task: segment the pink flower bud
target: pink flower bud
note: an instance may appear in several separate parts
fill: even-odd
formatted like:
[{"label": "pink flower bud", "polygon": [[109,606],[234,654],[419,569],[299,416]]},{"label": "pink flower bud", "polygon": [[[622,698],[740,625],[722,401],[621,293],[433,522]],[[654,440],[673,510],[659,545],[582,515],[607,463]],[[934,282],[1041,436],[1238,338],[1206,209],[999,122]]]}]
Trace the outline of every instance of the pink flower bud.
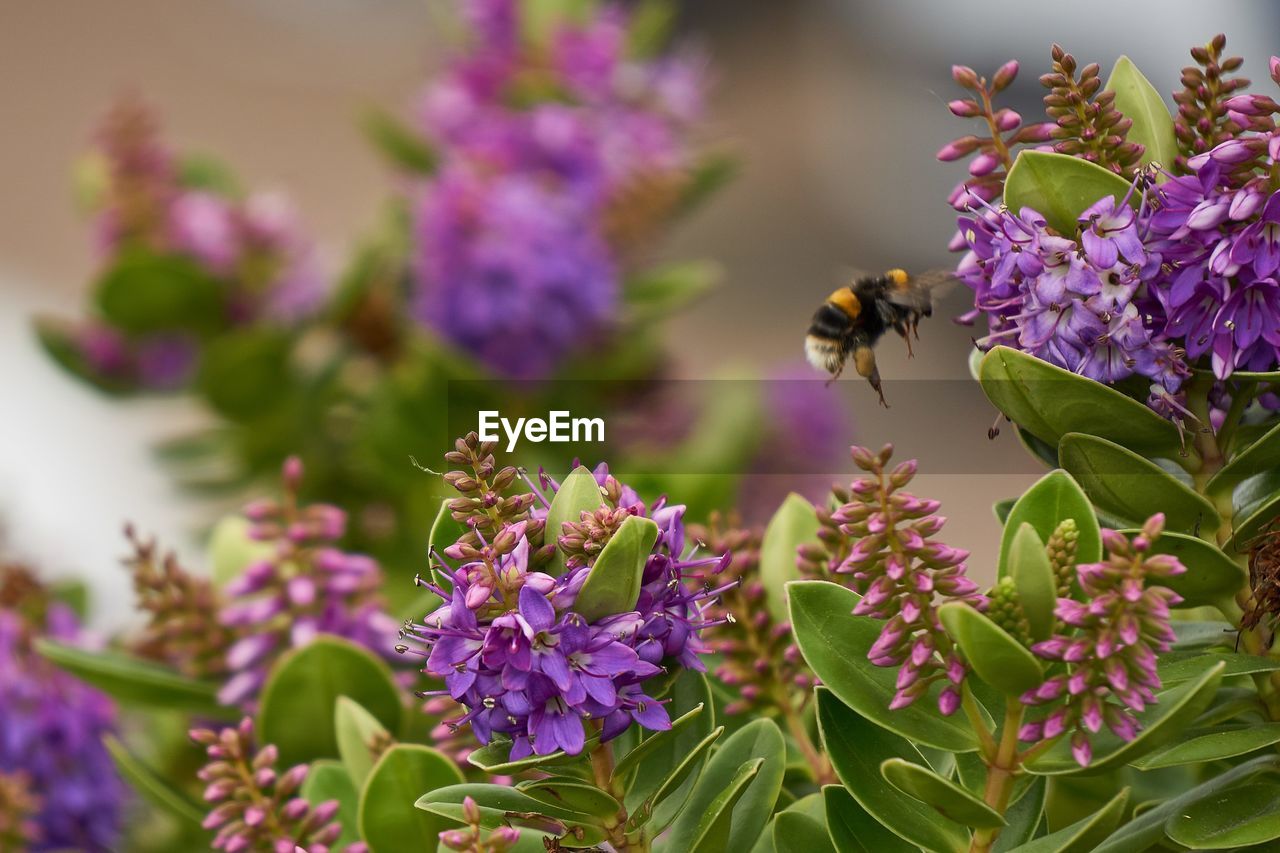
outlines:
[{"label": "pink flower bud", "polygon": [[992,152],[984,152],[971,160],[969,166],[969,173],[975,177],[980,177],[991,173],[999,166],[1001,161],[997,155]]},{"label": "pink flower bud", "polygon": [[947,106],[950,111],[956,116],[964,118],[975,117],[982,114],[982,108],[974,99],[957,99],[949,102]]},{"label": "pink flower bud", "polygon": [[992,88],[994,92],[998,92],[1006,88],[1013,82],[1017,75],[1020,67],[1018,61],[1014,60],[1010,60],[1002,65],[994,74],[992,78]]},{"label": "pink flower bud", "polygon": [[304,474],[304,469],[303,464],[299,457],[295,456],[290,456],[284,462],[282,468],[282,477],[285,487],[292,491],[296,491],[299,487]]},{"label": "pink flower bud", "polygon": [[939,161],[950,162],[968,155],[978,148],[980,141],[975,135],[956,139],[944,146],[937,152],[936,157]]},{"label": "pink flower bud", "polygon": [[1022,118],[1020,114],[1013,110],[1005,108],[998,111],[994,117],[996,125],[999,130],[1006,132],[1010,131],[1018,127],[1021,122]]},{"label": "pink flower bud", "polygon": [[977,74],[972,68],[961,65],[952,65],[951,74],[955,82],[964,88],[975,89],[979,84],[979,79]]},{"label": "pink flower bud", "polygon": [[1272,56],[1269,61],[1269,72],[1272,79],[1280,85],[1280,57]]}]

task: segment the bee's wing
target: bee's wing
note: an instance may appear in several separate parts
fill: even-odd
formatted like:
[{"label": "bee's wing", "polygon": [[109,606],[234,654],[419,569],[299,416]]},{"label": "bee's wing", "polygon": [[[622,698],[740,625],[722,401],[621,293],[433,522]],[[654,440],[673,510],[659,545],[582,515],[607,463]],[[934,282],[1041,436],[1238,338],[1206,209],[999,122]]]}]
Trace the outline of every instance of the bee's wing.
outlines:
[{"label": "bee's wing", "polygon": [[918,311],[928,311],[932,307],[934,295],[941,296],[958,282],[953,269],[934,269],[913,277],[905,288],[899,289],[890,288],[886,295],[887,299],[892,303]]}]

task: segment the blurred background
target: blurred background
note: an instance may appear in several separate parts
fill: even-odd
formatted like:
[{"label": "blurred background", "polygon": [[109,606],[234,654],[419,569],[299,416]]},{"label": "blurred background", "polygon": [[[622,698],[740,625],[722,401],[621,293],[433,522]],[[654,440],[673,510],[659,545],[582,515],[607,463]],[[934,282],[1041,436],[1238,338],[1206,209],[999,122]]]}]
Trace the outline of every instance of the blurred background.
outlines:
[{"label": "blurred background", "polygon": [[[193,555],[193,510],[152,462],[149,444],[200,419],[183,401],[133,401],[119,406],[67,378],[36,348],[29,321],[35,312],[73,313],[94,267],[89,235],[71,194],[70,169],[102,111],[120,94],[140,93],[156,108],[171,139],[182,148],[212,154],[234,167],[248,185],[287,190],[328,256],[338,258],[369,226],[393,179],[369,150],[354,121],[370,104],[406,115],[450,40],[450,15],[443,0],[150,0],[0,3],[0,239],[0,513],[10,551],[56,574],[81,573],[95,586],[103,625],[124,620],[125,574],[117,569],[122,521],[132,519]],[[666,328],[680,377],[754,377],[797,359],[808,318],[827,293],[853,270],[925,269],[950,263],[945,247],[955,220],[944,198],[959,177],[956,166],[935,163],[934,151],[966,128],[944,108],[953,93],[948,67],[963,62],[986,74],[1008,58],[1020,59],[1023,71],[1007,102],[1030,119],[1039,113],[1039,76],[1052,42],[1107,69],[1121,52],[1128,53],[1162,93],[1173,90],[1190,46],[1225,31],[1230,53],[1246,56],[1245,76],[1266,82],[1266,58],[1280,50],[1280,8],[1272,3],[1108,2],[1020,5],[979,0],[945,6],[924,0],[873,3],[848,0],[697,0],[683,10],[681,31],[710,51],[715,79],[709,134],[730,140],[743,167],[737,180],[664,244],[664,254],[716,258],[727,272],[723,286]],[[964,308],[965,293],[953,292],[925,327],[913,361],[898,340],[885,340],[879,359],[893,409],[880,411],[866,383],[847,379],[829,390],[852,401],[860,443],[895,442],[901,455],[923,459],[916,491],[939,498],[951,520],[943,539],[974,552],[970,567],[981,578],[991,577],[997,529],[990,504],[1023,490],[1038,474],[1010,433],[986,439],[995,412],[966,376],[971,331],[948,322]]]}]

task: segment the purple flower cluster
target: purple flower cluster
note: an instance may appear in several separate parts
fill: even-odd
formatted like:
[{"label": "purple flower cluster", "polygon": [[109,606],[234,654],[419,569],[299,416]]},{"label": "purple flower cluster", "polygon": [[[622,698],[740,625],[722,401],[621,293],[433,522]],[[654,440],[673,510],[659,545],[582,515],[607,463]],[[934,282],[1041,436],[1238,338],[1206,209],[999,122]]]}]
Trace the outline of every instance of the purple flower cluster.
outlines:
[{"label": "purple flower cluster", "polygon": [[384,610],[379,593],[383,574],[375,561],[365,555],[342,552],[335,545],[345,534],[346,516],[341,509],[324,503],[299,506],[297,496],[303,473],[302,464],[295,456],[283,465],[284,501],[258,501],[244,508],[253,540],[275,544],[273,556],[253,562],[224,589],[230,600],[221,609],[219,621],[241,635],[226,652],[226,665],[231,674],[218,696],[224,704],[250,707],[264,683],[271,663],[283,650],[304,646],[320,633],[340,636],[385,655],[391,655],[396,624]]},{"label": "purple flower cluster", "polygon": [[[303,763],[279,774],[276,767],[278,752],[274,745],[255,747],[253,721],[246,716],[238,726],[229,726],[217,731],[206,729],[191,730],[190,737],[195,743],[205,748],[209,761],[196,775],[206,786],[203,799],[214,807],[202,823],[206,830],[217,830],[211,848],[229,853],[250,853],[257,851],[327,853],[342,834],[343,826],[334,820],[339,808],[338,800],[331,800],[312,806],[299,792],[308,773],[308,766]],[[364,853],[368,847],[362,842],[344,846],[343,853]]]},{"label": "purple flower cluster", "polygon": [[[421,643],[425,674],[444,680],[444,690],[432,695],[449,695],[468,710],[451,725],[469,724],[482,744],[498,735],[511,739],[511,759],[561,750],[573,755],[582,751],[589,733],[583,721],[594,721],[602,741],[618,736],[633,722],[652,730],[668,729],[671,720],[661,701],[648,694],[645,683],[673,663],[688,669],[705,670],[699,657],[707,651],[698,634],[707,625],[704,604],[719,591],[692,590],[685,581],[702,567],[720,568],[722,559],[684,559],[683,507],[660,499],[649,507],[601,466],[593,473],[608,504],[600,513],[650,518],[660,531],[643,568],[642,587],[633,610],[589,620],[573,608],[600,551],[586,544],[599,531],[613,532],[618,526],[585,511],[580,522],[566,522],[560,536],[546,532],[547,546],[539,547],[528,535],[538,524],[529,520],[511,521],[477,547],[461,540],[436,556],[439,583],[420,581],[447,602],[419,623],[407,623],[403,635]],[[568,569],[557,578],[532,565],[558,548],[569,554]],[[559,485],[544,476],[543,482],[553,493]],[[445,555],[461,562],[455,569],[448,566]],[[545,508],[534,513],[545,518]]]},{"label": "purple flower cluster", "polygon": [[887,444],[878,454],[860,446],[851,448],[856,466],[869,473],[850,484],[852,499],[833,513],[833,520],[852,545],[836,572],[850,575],[861,598],[852,613],[887,621],[867,656],[876,666],[900,668],[891,710],[908,706],[926,694],[935,681],[945,684],[937,699],[940,711],[948,716],[960,708],[960,687],[968,671],[937,616],[937,599],[960,601],[985,609],[986,600],[966,574],[966,552],[930,539],[946,522],[935,514],[940,504],[935,500],[922,499],[901,490],[914,476],[918,467],[913,459],[885,471],[894,448]]},{"label": "purple flower cluster", "polygon": [[601,6],[587,20],[562,20],[535,44],[522,31],[522,8],[515,0],[470,0],[463,7],[473,32],[468,48],[427,92],[422,114],[426,132],[437,149],[439,169],[422,187],[417,206],[417,318],[503,376],[525,378],[546,376],[572,351],[582,349],[617,320],[625,236],[650,230],[625,220],[643,206],[659,221],[671,210],[692,159],[686,132],[701,113],[701,81],[694,63],[675,57],[644,60],[628,55],[628,18],[618,6]]},{"label": "purple flower cluster", "polygon": [[1185,567],[1172,555],[1149,553],[1164,528],[1164,515],[1151,517],[1132,541],[1115,530],[1102,531],[1108,554],[1105,561],[1076,567],[1083,602],[1061,597],[1055,612],[1065,629],[1031,648],[1034,653],[1044,659],[1065,664],[1065,672],[1049,678],[1020,698],[1026,705],[1056,704],[1055,708],[1041,720],[1025,724],[1018,734],[1023,742],[1051,739],[1070,732],[1073,757],[1083,767],[1093,758],[1090,737],[1105,725],[1121,739],[1132,740],[1140,727],[1133,715],[1155,701],[1155,692],[1162,686],[1156,670],[1157,653],[1167,651],[1174,639],[1168,610],[1182,599],[1159,581],[1184,573]]},{"label": "purple flower cluster", "polygon": [[116,848],[126,792],[101,738],[116,729],[115,706],[102,694],[56,669],[35,651],[31,642],[38,635],[72,643],[83,639],[77,619],[69,608],[56,602],[40,603],[40,619],[33,622],[23,600],[11,606],[0,607],[0,773],[24,773],[30,792],[41,802],[34,816],[39,841],[30,849],[103,851]]}]

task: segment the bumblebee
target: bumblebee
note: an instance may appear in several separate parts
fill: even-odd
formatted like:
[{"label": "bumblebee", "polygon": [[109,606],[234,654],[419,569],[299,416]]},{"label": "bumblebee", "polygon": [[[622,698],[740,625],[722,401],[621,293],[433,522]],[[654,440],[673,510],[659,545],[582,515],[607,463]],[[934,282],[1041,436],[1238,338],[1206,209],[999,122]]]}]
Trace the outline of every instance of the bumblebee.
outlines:
[{"label": "bumblebee", "polygon": [[852,357],[857,373],[868,380],[879,396],[880,404],[887,407],[875,358],[874,347],[887,331],[894,330],[906,340],[910,357],[912,336],[918,337],[919,320],[932,315],[932,289],[953,277],[950,273],[913,277],[901,269],[892,269],[881,275],[861,277],[832,293],[814,315],[805,340],[806,358],[813,366],[829,373],[832,382],[840,376],[848,359]]}]

